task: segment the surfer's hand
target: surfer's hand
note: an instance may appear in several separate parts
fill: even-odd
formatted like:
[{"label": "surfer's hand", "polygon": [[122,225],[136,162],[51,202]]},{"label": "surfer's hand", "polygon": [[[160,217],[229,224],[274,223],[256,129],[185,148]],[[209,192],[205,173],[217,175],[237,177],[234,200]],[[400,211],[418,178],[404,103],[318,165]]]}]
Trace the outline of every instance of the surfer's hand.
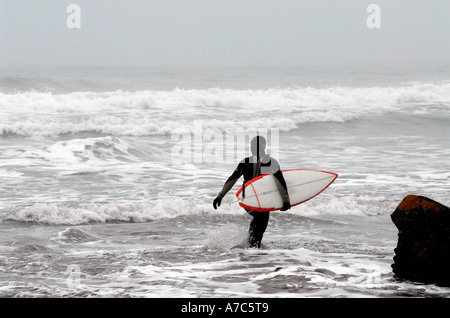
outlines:
[{"label": "surfer's hand", "polygon": [[285,211],[290,209],[291,207],[290,202],[284,202],[283,204],[283,208],[282,206],[281,211]]},{"label": "surfer's hand", "polygon": [[217,206],[220,206],[222,198],[218,197],[216,197],[213,202],[213,205],[214,209],[217,209]]}]

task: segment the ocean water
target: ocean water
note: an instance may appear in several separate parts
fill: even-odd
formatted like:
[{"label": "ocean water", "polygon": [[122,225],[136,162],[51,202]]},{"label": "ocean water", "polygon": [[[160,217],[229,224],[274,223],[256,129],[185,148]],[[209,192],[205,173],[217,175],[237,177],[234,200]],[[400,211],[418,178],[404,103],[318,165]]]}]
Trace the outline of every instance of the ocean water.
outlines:
[{"label": "ocean water", "polygon": [[[208,298],[389,297],[449,297],[450,288],[397,280],[391,269],[398,233],[389,216],[407,194],[418,194],[450,206],[450,67],[390,68],[365,67],[161,68],[8,69],[0,77],[0,297],[204,297]],[[247,248],[245,243],[250,217],[238,205],[234,194],[241,184],[237,183],[224,199],[218,210],[213,210],[212,201],[241,158],[248,154],[246,142],[256,130],[270,136],[269,152],[277,157],[283,169],[302,168],[326,170],[340,174],[338,179],[319,196],[286,212],[272,212],[261,250]]]}]

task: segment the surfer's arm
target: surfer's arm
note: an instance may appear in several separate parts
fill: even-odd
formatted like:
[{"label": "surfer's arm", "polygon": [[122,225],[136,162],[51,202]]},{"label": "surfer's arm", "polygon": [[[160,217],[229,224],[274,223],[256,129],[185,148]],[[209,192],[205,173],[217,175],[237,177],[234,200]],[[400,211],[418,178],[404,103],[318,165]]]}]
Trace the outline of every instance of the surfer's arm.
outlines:
[{"label": "surfer's arm", "polygon": [[272,173],[274,175],[277,187],[282,198],[283,203],[283,209],[286,208],[286,209],[290,208],[290,199],[289,197],[287,185],[282,172],[279,164],[278,161],[273,158],[269,157],[270,159],[270,165],[265,169],[269,169],[268,173]]},{"label": "surfer's arm", "polygon": [[227,180],[224,185],[222,189],[214,200],[213,205],[214,209],[217,209],[218,206],[220,206],[222,198],[224,197],[227,192],[231,189],[238,179],[242,176],[243,172],[243,163],[240,163],[236,169],[232,174]]},{"label": "surfer's arm", "polygon": [[221,199],[228,193],[240,177],[242,176],[243,172],[242,164],[239,164],[238,166],[232,174],[227,180],[224,185],[222,189],[219,193],[217,197],[218,197]]},{"label": "surfer's arm", "polygon": [[274,174],[277,186],[282,198],[284,204],[285,203],[289,203],[290,201],[286,183],[283,175],[281,170],[277,170]]}]

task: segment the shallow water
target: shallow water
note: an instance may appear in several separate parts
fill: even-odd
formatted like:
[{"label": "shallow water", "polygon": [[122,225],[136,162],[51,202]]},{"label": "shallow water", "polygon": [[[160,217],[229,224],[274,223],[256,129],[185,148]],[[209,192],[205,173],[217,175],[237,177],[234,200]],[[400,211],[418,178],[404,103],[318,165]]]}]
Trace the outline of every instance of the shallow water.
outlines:
[{"label": "shallow water", "polygon": [[[449,137],[450,102],[449,75],[442,71],[435,73],[382,72],[314,71],[277,69],[265,72],[252,70],[194,73],[116,71],[100,70],[81,84],[82,72],[67,71],[38,78],[27,72],[14,80],[14,74],[1,78],[0,107],[0,174],[2,178],[0,209],[0,297],[196,297],[220,298],[251,297],[286,298],[306,297],[449,297],[449,288],[396,280],[391,267],[397,240],[397,230],[390,219],[390,214],[407,194],[427,196],[446,205],[450,205],[450,142]],[[272,212],[262,249],[248,249],[245,244],[250,217],[237,204],[234,195],[240,184],[236,184],[216,211],[212,207],[212,201],[241,158],[248,152],[241,136],[249,132],[248,127],[256,127],[270,135],[269,152],[278,158],[283,169],[298,168],[320,169],[338,173],[339,177],[327,190],[315,198],[286,212]],[[226,131],[237,138],[227,139]],[[200,142],[195,136],[197,129],[200,133]],[[92,90],[85,87],[91,80]],[[186,155],[180,149],[192,151]]]}]

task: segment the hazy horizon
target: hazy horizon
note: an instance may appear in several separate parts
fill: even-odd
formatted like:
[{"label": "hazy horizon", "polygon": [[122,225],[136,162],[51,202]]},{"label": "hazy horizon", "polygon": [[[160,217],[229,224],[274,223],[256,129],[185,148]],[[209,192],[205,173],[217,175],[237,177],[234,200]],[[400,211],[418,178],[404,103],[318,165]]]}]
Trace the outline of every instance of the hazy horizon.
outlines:
[{"label": "hazy horizon", "polygon": [[[350,0],[343,2],[328,0],[315,1],[273,0],[220,1],[216,0],[129,1],[125,3],[119,0],[97,1],[77,0],[73,1],[41,0],[32,2],[23,0],[0,0],[1,20],[1,38],[0,67],[93,67],[218,66],[269,66],[358,65],[450,65],[450,1],[444,0],[428,1],[423,0],[373,1]],[[369,28],[366,21],[373,12],[367,12],[368,6],[373,3],[380,7],[380,28]],[[73,11],[66,12],[72,2],[80,7],[79,28],[70,28],[67,21]]]}]

